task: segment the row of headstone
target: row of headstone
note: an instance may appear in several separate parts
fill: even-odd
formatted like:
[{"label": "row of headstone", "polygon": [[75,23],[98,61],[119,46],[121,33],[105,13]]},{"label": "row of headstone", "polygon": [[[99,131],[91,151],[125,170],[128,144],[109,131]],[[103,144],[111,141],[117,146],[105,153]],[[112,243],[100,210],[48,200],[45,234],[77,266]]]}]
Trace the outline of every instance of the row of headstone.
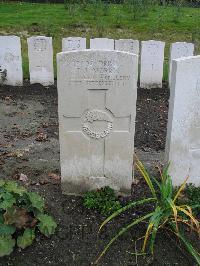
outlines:
[{"label": "row of headstone", "polygon": [[[29,62],[30,84],[39,83],[45,86],[53,85],[54,81],[53,54],[52,37],[39,36],[28,38],[28,52]],[[141,48],[140,73],[140,87],[145,88],[162,87],[164,56],[164,51],[165,43],[160,41],[141,41]],[[23,82],[21,48],[20,38],[15,36],[0,36],[0,83],[16,86],[21,86]],[[139,40],[124,39],[116,40],[105,38],[96,38],[90,40],[90,49],[111,50],[118,50],[132,53],[139,55]],[[194,45],[191,43],[179,42],[171,45],[169,78],[169,82],[171,85],[171,65],[172,59],[193,55],[194,49]],[[86,49],[86,38],[71,37],[62,39],[62,51],[82,50]]]},{"label": "row of headstone", "polygon": [[[164,54],[164,50],[165,44],[164,42],[156,41],[150,40],[152,41],[141,41],[141,59],[140,66],[141,64],[140,75],[140,87],[145,88],[162,87],[163,72]],[[128,52],[138,55],[140,50],[140,45],[138,40],[126,39],[115,40],[106,38],[96,38],[90,40],[90,49],[111,50],[116,50]],[[63,41],[63,51],[80,50],[86,49],[86,38],[64,38]]]},{"label": "row of headstone", "polygon": [[[88,190],[108,186],[122,193],[130,193],[133,176],[133,162],[137,88],[138,56],[134,54],[118,51],[83,50],[66,53],[62,52],[57,55],[59,129],[62,182],[63,192],[67,194],[81,194]],[[175,185],[180,185],[187,175],[191,176],[189,182],[200,185],[200,71],[200,56],[173,60],[171,69],[172,77],[172,92],[170,98],[166,154],[167,161],[171,162],[169,170]]]},{"label": "row of headstone", "polygon": [[[90,49],[110,50],[116,50],[130,52],[138,55],[139,53],[139,42],[138,40],[126,39],[121,39],[117,40],[105,38],[93,38],[95,39],[90,39]],[[86,48],[86,38],[78,37],[70,37],[66,38],[63,38],[62,43],[62,52],[70,51],[75,50],[85,50]]]},{"label": "row of headstone", "polygon": [[[141,64],[140,75],[140,88],[147,88],[162,87],[163,71],[164,57],[164,53],[165,43],[160,41],[155,41],[152,40],[148,41],[141,41],[141,59],[140,66]],[[116,40],[105,38],[96,38],[90,40],[90,49],[111,50],[116,50],[128,52],[133,53],[139,56],[140,49],[140,45],[138,40],[126,39],[122,39]],[[176,42],[171,45],[170,53],[169,74],[169,84],[171,84],[171,66],[172,60],[177,58],[191,56],[194,54],[194,44],[185,42]],[[63,39],[62,51],[82,50],[86,49],[86,38],[77,37],[75,38],[70,37]]]}]

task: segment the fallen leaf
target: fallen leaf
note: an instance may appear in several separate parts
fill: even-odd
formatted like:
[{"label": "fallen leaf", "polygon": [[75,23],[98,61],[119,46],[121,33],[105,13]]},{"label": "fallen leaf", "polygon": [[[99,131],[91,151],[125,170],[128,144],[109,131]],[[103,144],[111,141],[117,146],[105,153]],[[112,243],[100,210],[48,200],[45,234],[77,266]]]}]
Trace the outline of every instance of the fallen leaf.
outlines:
[{"label": "fallen leaf", "polygon": [[16,150],[12,152],[6,154],[6,157],[15,157],[19,158],[23,157],[24,153],[24,152],[20,150]]},{"label": "fallen leaf", "polygon": [[42,185],[44,185],[50,182],[49,181],[47,178],[43,178],[39,180],[39,183]]},{"label": "fallen leaf", "polygon": [[50,179],[59,180],[61,179],[60,175],[58,175],[54,173],[49,173],[48,176]]},{"label": "fallen leaf", "polygon": [[37,141],[41,141],[39,142],[46,141],[47,141],[47,134],[40,132],[42,133],[39,133],[35,139]]},{"label": "fallen leaf", "polygon": [[28,180],[28,179],[27,175],[26,175],[22,173],[21,172],[19,179],[20,181],[27,182]]},{"label": "fallen leaf", "polygon": [[38,183],[35,181],[31,181],[30,185],[36,185]]},{"label": "fallen leaf", "polygon": [[12,96],[8,96],[4,98],[6,99],[5,100],[6,104],[10,104],[14,102],[16,102],[10,97]]},{"label": "fallen leaf", "polygon": [[132,183],[133,185],[137,185],[140,181],[140,180],[135,178]]},{"label": "fallen leaf", "polygon": [[42,122],[42,127],[45,128],[46,128],[50,125],[46,122],[44,122],[43,124]]}]

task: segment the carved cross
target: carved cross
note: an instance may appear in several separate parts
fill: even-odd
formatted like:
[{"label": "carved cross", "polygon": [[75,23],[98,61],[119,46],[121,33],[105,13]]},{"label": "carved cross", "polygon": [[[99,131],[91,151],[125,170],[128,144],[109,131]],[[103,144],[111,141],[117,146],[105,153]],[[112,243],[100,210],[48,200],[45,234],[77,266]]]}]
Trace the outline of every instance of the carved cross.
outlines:
[{"label": "carved cross", "polygon": [[130,126],[131,116],[120,117],[116,117],[106,106],[106,90],[100,90],[96,89],[94,90],[88,90],[88,105],[80,117],[69,116],[63,115],[66,120],[64,124],[66,134],[71,132],[72,133],[79,132],[77,133],[82,133],[89,143],[90,155],[91,159],[90,166],[90,173],[92,177],[98,176],[101,172],[101,176],[105,176],[104,171],[105,151],[106,139],[112,137],[112,132],[130,132]]}]

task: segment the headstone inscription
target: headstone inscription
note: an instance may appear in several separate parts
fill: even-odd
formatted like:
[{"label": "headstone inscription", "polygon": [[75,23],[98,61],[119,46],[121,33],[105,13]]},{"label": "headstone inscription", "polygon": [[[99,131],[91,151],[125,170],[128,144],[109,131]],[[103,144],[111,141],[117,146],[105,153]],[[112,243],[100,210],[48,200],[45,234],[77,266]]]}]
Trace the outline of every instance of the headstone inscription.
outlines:
[{"label": "headstone inscription", "polygon": [[57,54],[58,74],[57,72],[58,91],[59,131],[61,158],[62,185],[63,193],[70,194],[82,194],[86,191],[108,185],[118,191],[126,193],[130,193],[133,171],[134,133],[134,126],[136,111],[137,77],[138,67],[138,60],[137,56],[129,53],[116,51],[102,51],[86,50],[84,51],[76,51],[61,53]]},{"label": "headstone inscription", "polygon": [[20,38],[16,36],[0,36],[0,84],[2,84],[14,86],[22,86],[23,84],[23,79],[22,62],[21,49],[21,45]]},{"label": "headstone inscription", "polygon": [[186,176],[189,176],[189,182],[199,186],[200,184],[200,56],[194,56],[192,57],[188,57],[172,60],[172,72],[171,87],[167,134],[166,149],[166,161],[170,161],[169,173],[172,177],[174,185],[180,185],[185,180]]},{"label": "headstone inscription", "polygon": [[62,41],[62,50],[63,52],[67,51],[78,50],[82,50],[86,49],[86,38],[76,37],[69,37],[67,38],[63,38]]},{"label": "headstone inscription", "polygon": [[193,56],[194,52],[194,45],[193,43],[181,42],[175,42],[177,43],[172,43],[170,49],[170,53],[169,70],[169,86],[171,86],[171,74],[172,60],[175,59],[183,57]]},{"label": "headstone inscription", "polygon": [[126,39],[118,39],[120,40],[115,40],[115,50],[129,52],[134,54],[139,55],[139,42],[138,40]]},{"label": "headstone inscription", "polygon": [[160,41],[157,41],[152,40],[148,41],[142,41],[141,44],[141,60],[140,81],[140,87],[149,89],[152,88],[161,88],[162,86],[163,71],[164,55],[164,51],[165,43]]},{"label": "headstone inscription", "polygon": [[114,41],[113,39],[105,38],[93,38],[95,39],[90,39],[90,49],[108,50],[114,50]]},{"label": "headstone inscription", "polygon": [[53,54],[52,39],[51,37],[39,36],[35,36],[27,39],[28,45],[29,68],[30,76],[30,82],[31,84],[38,83],[42,84],[44,86],[49,86],[54,84],[54,80],[53,59]]}]

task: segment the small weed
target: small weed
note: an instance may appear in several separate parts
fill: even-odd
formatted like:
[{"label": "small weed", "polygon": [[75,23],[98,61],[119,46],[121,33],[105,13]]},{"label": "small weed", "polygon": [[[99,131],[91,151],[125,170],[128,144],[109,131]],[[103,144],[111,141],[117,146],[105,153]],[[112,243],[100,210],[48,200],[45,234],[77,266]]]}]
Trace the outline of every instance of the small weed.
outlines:
[{"label": "small weed", "polygon": [[105,215],[109,215],[121,208],[121,205],[116,196],[114,190],[107,186],[105,187],[100,189],[87,192],[84,196],[84,206],[89,209],[94,209],[98,210],[101,214]]}]

